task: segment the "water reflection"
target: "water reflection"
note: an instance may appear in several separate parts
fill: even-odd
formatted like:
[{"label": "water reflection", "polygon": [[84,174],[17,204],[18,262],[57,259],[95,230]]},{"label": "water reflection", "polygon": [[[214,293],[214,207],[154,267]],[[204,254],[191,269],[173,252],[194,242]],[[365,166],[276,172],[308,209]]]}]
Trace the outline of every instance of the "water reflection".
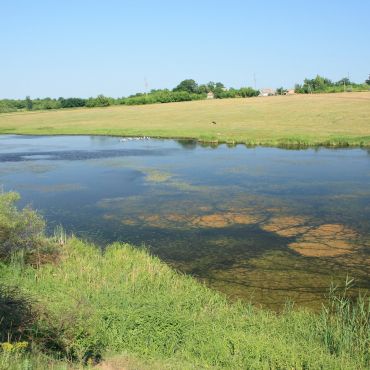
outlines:
[{"label": "water reflection", "polygon": [[17,190],[22,194],[22,204],[30,203],[44,213],[49,222],[50,230],[60,223],[69,231],[100,244],[120,240],[148,246],[151,251],[181,271],[191,274],[233,298],[251,299],[254,303],[276,308],[282,307],[287,298],[311,307],[319,306],[332,281],[342,284],[347,274],[356,278],[357,287],[366,290],[370,289],[370,160],[367,149],[324,149],[286,150],[270,148],[248,148],[239,145],[230,150],[227,145],[209,144],[198,144],[192,140],[121,140],[108,137],[26,137],[14,136],[0,136],[0,182],[6,190]]}]

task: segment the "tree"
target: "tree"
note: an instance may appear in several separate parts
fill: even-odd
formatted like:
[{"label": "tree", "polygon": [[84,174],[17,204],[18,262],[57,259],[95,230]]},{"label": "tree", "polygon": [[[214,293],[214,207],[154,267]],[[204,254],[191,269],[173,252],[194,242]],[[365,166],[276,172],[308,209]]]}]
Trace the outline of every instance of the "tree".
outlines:
[{"label": "tree", "polygon": [[259,90],[254,90],[253,88],[249,87],[243,87],[239,89],[238,94],[239,96],[244,97],[249,97],[258,96],[259,94]]},{"label": "tree", "polygon": [[0,260],[6,260],[10,258],[14,252],[21,250],[28,253],[39,251],[48,244],[48,243],[44,237],[45,229],[45,223],[42,217],[29,208],[18,210],[15,204],[20,198],[18,194],[13,192],[0,194]]},{"label": "tree", "polygon": [[296,92],[301,93],[323,92],[327,91],[335,85],[330,79],[318,75],[313,79],[304,79],[304,81],[303,85],[296,85],[295,90]]},{"label": "tree", "polygon": [[105,97],[105,96],[101,94],[96,97],[97,98],[92,98],[92,97],[87,100],[85,104],[88,107],[105,107],[110,105],[111,103],[110,98]]},{"label": "tree", "polygon": [[287,92],[287,90],[282,87],[280,87],[276,89],[276,94],[279,95],[285,95]]},{"label": "tree", "polygon": [[336,85],[341,86],[345,85],[346,86],[354,84],[349,80],[349,78],[347,77],[345,77],[336,82]]},{"label": "tree", "polygon": [[77,98],[69,98],[65,99],[63,98],[59,98],[58,100],[60,104],[61,108],[65,108],[80,107],[85,106],[86,102],[86,100],[85,99]]},{"label": "tree", "polygon": [[33,106],[33,103],[30,97],[31,96],[26,96],[26,109],[28,110],[32,110]]},{"label": "tree", "polygon": [[367,80],[364,82],[369,85],[370,85],[370,73],[369,76]]},{"label": "tree", "polygon": [[199,85],[198,88],[198,93],[201,94],[206,94],[210,91],[207,85],[203,84],[201,85]]},{"label": "tree", "polygon": [[192,79],[188,79],[184,80],[178,85],[172,90],[174,91],[185,91],[191,93],[198,93],[198,84]]},{"label": "tree", "polygon": [[223,83],[219,82],[218,81],[215,85],[215,89],[217,89],[221,90],[225,89],[225,87]]}]

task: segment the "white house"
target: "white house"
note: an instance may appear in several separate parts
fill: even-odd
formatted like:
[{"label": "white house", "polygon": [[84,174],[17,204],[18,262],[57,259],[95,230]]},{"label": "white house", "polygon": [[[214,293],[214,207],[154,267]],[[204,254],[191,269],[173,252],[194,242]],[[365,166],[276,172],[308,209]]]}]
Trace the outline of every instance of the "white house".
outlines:
[{"label": "white house", "polygon": [[210,92],[207,93],[207,99],[214,99],[214,93],[210,91]]},{"label": "white house", "polygon": [[260,92],[259,96],[271,96],[276,95],[276,90],[271,88],[263,88],[265,89],[261,89]]}]

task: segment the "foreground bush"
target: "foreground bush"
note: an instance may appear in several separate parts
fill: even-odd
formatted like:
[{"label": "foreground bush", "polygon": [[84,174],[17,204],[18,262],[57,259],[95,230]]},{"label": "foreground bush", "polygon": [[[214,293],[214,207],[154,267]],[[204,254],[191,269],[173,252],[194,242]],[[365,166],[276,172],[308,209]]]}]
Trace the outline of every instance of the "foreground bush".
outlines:
[{"label": "foreground bush", "polygon": [[0,259],[7,260],[17,253],[21,253],[26,260],[31,263],[39,264],[47,260],[55,258],[56,251],[55,246],[50,240],[45,237],[45,223],[42,217],[33,210],[27,207],[20,211],[16,207],[16,203],[19,199],[19,194],[12,192],[0,194]]}]

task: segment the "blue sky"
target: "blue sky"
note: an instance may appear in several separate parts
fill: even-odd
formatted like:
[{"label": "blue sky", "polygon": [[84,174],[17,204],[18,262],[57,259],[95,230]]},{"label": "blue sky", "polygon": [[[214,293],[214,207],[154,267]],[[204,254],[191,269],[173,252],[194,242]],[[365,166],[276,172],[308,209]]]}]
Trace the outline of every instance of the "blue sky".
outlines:
[{"label": "blue sky", "polygon": [[282,86],[291,87],[305,78],[320,74],[336,80],[348,75],[356,82],[363,82],[370,72],[370,18],[370,1],[364,0],[320,0],[241,1],[237,0],[137,1],[94,0],[34,1],[0,0],[0,98],[47,97],[94,96],[100,93],[114,97],[128,95],[145,89],[144,78],[148,81],[149,88],[171,88],[184,78],[193,78],[199,82],[220,81],[229,87],[254,86],[253,73],[256,77],[257,88]]}]

